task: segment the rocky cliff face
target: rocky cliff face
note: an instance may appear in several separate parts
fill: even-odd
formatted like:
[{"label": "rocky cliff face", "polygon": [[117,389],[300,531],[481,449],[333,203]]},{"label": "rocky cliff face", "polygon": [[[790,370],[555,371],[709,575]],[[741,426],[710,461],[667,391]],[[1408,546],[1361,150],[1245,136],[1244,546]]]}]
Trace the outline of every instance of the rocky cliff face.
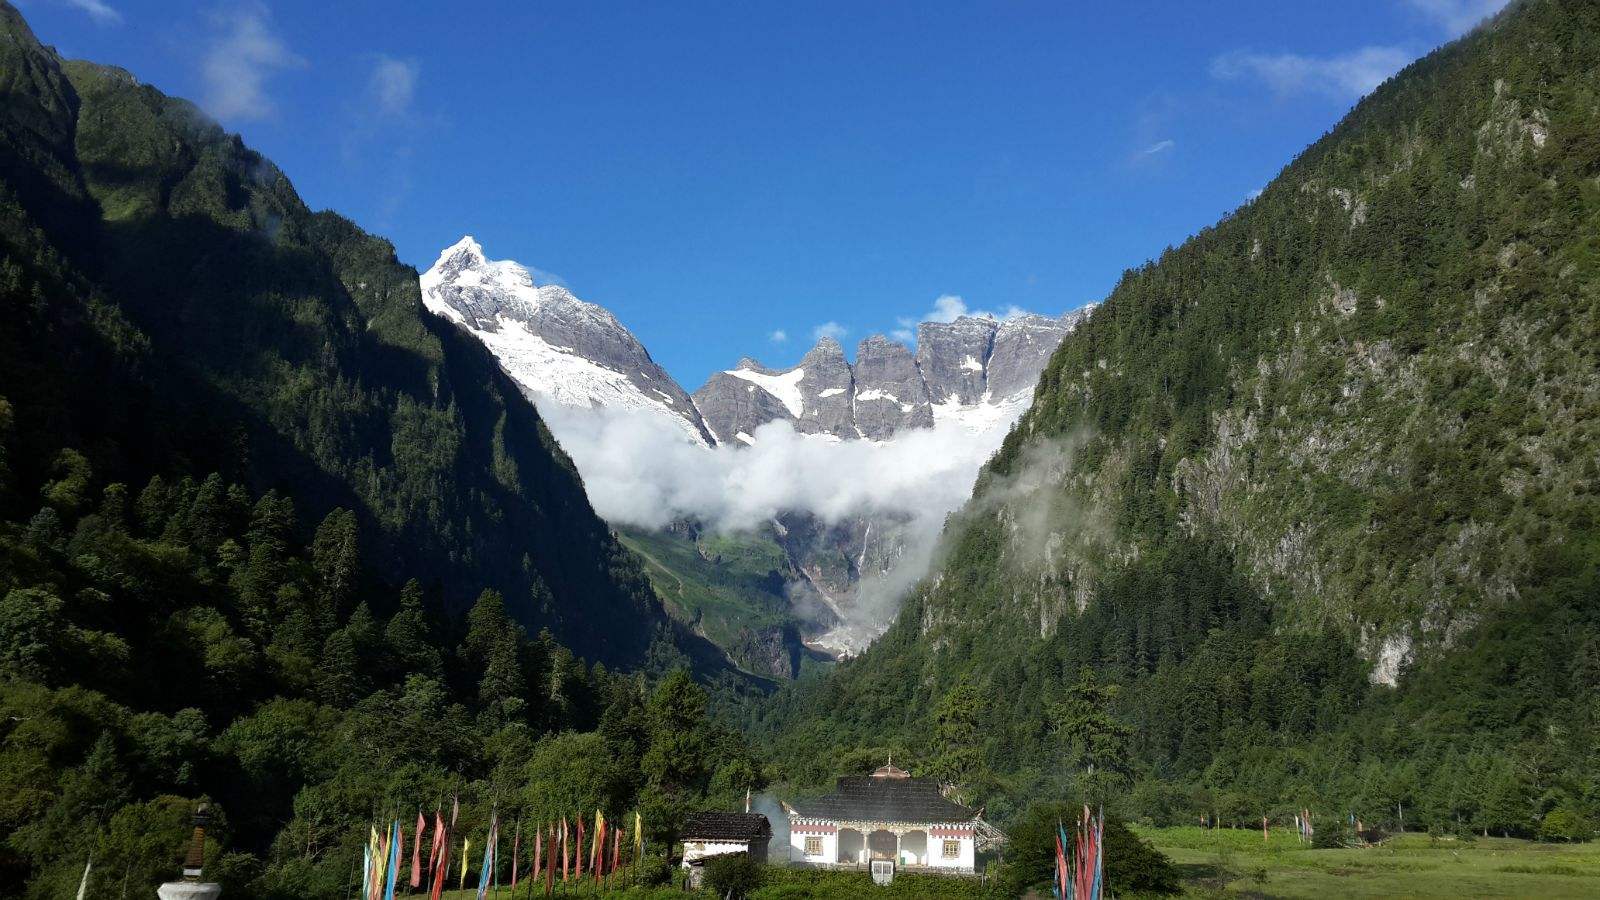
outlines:
[{"label": "rocky cliff face", "polygon": [[855,373],[860,388],[855,397],[855,426],[862,436],[871,440],[886,440],[903,429],[931,427],[934,423],[926,383],[912,353],[902,344],[874,335],[858,345]]},{"label": "rocky cliff face", "polygon": [[948,323],[928,322],[919,325],[917,352],[877,334],[858,344],[855,365],[848,364],[837,341],[825,337],[793,368],[773,371],[747,358],[732,369],[714,374],[692,397],[710,430],[724,441],[754,442],[754,429],[773,420],[790,421],[799,432],[848,439],[889,440],[902,430],[930,427],[947,419],[979,429],[993,423],[995,410],[1016,410],[1031,391],[1039,373],[1060,341],[1088,316],[1090,307],[1057,318],[1029,315],[1002,321],[985,317],[962,317]]}]

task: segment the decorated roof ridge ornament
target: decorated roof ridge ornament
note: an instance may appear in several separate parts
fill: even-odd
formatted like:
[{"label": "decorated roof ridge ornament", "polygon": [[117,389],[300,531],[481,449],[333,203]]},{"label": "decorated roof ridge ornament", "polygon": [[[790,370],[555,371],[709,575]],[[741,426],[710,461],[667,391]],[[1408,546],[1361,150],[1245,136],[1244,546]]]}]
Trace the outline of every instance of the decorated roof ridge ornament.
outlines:
[{"label": "decorated roof ridge ornament", "polygon": [[910,773],[906,770],[898,768],[892,763],[892,753],[890,753],[886,765],[878,768],[872,773],[871,777],[885,779],[891,778],[898,779],[905,779],[910,777]]}]

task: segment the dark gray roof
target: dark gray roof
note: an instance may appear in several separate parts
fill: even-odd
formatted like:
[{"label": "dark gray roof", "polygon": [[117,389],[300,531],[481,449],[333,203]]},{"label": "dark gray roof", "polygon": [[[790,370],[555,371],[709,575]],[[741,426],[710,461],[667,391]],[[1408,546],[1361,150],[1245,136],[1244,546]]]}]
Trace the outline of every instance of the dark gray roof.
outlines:
[{"label": "dark gray roof", "polygon": [[689,815],[680,833],[680,839],[687,841],[724,841],[763,840],[771,836],[771,827],[767,817],[761,814],[725,812],[701,812]]},{"label": "dark gray roof", "polygon": [[970,821],[977,816],[976,811],[943,798],[937,781],[900,777],[839,777],[835,792],[819,798],[794,801],[788,805],[799,817],[835,820],[911,822],[933,823]]}]

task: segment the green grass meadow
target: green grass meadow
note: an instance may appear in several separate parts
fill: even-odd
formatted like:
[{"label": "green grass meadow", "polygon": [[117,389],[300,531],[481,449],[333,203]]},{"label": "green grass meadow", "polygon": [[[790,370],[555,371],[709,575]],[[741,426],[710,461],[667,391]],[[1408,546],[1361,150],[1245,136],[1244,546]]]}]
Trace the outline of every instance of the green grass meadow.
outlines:
[{"label": "green grass meadow", "polygon": [[1313,849],[1301,843],[1289,829],[1275,829],[1269,842],[1257,831],[1179,827],[1134,829],[1180,866],[1190,896],[1241,896],[1295,898],[1495,897],[1600,898],[1600,843],[1551,844],[1512,839],[1482,838],[1468,842],[1452,838],[1433,839],[1423,834],[1397,835],[1381,846],[1362,849]]}]

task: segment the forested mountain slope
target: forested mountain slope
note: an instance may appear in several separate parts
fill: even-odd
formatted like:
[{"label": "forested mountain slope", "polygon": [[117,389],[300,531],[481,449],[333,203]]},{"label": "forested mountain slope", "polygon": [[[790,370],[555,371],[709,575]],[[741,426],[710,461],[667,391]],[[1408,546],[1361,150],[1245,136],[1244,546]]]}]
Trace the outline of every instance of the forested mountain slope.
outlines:
[{"label": "forested mountain slope", "polygon": [[802,778],[830,765],[817,748],[896,744],[1001,809],[1091,769],[1125,778],[1115,796],[1151,817],[1214,811],[1226,800],[1237,817],[1317,803],[1366,815],[1530,832],[1562,803],[1600,814],[1592,757],[1600,675],[1600,54],[1600,8],[1589,2],[1533,0],[1409,67],[1372,94],[1237,213],[1124,277],[1097,313],[1064,341],[1040,380],[1033,404],[981,478],[974,499],[945,534],[946,559],[871,652],[788,695],[771,715],[784,756]]},{"label": "forested mountain slope", "polygon": [[436,587],[450,609],[458,611],[485,586],[501,590],[513,615],[528,626],[547,626],[581,653],[615,663],[638,664],[665,619],[638,566],[591,511],[576,473],[533,408],[478,344],[422,310],[415,270],[398,262],[390,245],[331,213],[309,211],[282,173],[187,103],[164,96],[121,70],[61,58],[39,45],[14,8],[0,3],[0,395],[12,410],[7,434],[8,508],[27,514],[37,509],[38,487],[58,473],[63,447],[81,453],[98,477],[141,484],[153,474],[203,476],[215,471],[256,491],[284,489],[310,523],[337,506],[355,510],[367,534],[368,562],[396,584],[412,576]]}]

